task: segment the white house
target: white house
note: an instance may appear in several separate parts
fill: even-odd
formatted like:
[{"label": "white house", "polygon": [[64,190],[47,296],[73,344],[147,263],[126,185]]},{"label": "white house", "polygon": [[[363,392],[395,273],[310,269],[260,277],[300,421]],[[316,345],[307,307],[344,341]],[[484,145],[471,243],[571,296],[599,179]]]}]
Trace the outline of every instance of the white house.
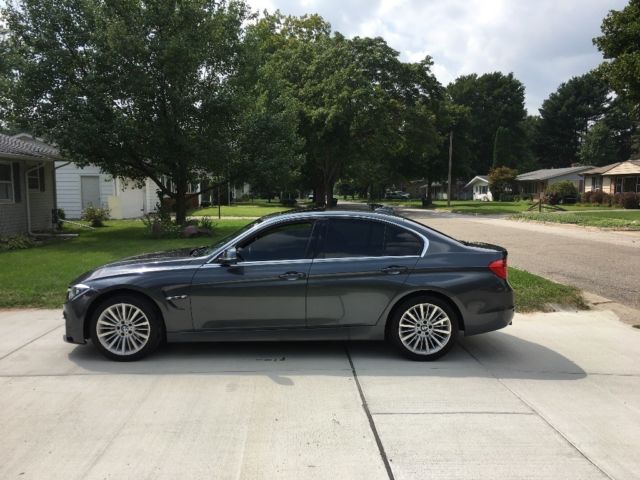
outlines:
[{"label": "white house", "polygon": [[464,188],[466,190],[472,188],[473,194],[473,200],[488,201],[493,201],[493,197],[489,187],[488,176],[479,176],[474,177],[471,181],[466,184]]},{"label": "white house", "polygon": [[93,166],[80,167],[70,162],[58,161],[56,166],[57,200],[58,207],[64,210],[67,218],[80,218],[83,210],[89,206],[106,208],[110,209],[110,216],[115,219],[136,218],[155,210],[156,204],[158,203],[157,188],[154,182],[149,179],[146,180],[142,188],[138,188],[132,181],[123,180],[102,172],[99,167]]}]

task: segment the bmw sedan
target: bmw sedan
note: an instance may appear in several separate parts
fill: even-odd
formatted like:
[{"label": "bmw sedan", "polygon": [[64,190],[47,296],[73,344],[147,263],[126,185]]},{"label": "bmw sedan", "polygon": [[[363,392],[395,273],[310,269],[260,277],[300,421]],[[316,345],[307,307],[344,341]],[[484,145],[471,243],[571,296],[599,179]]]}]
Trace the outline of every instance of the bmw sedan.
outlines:
[{"label": "bmw sedan", "polygon": [[507,280],[507,251],[497,246],[460,242],[416,222],[390,213],[304,210],[272,215],[256,221],[213,246],[141,255],[102,266],[77,278],[69,287],[64,312],[67,342],[82,344],[90,339],[97,349],[108,358],[121,361],[138,360],[154,351],[165,342],[291,340],[388,340],[411,360],[434,360],[450,350],[459,334],[472,335],[503,328],[511,323],[514,311],[514,294]]}]

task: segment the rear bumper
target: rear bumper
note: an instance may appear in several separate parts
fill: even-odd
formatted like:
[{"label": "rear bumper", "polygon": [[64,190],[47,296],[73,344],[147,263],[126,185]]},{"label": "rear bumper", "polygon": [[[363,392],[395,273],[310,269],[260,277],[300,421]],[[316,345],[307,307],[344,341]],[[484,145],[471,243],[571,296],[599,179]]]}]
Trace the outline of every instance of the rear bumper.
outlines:
[{"label": "rear bumper", "polygon": [[476,314],[471,318],[465,318],[465,328],[464,335],[468,336],[498,330],[512,324],[512,320],[514,315],[514,308],[507,309],[494,312],[482,314]]}]

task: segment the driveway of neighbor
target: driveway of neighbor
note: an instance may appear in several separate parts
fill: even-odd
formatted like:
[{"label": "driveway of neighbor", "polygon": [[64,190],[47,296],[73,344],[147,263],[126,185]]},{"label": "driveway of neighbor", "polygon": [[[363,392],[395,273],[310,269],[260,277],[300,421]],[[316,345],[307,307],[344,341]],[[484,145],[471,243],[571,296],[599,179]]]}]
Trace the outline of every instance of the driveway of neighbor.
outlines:
[{"label": "driveway of neighbor", "polygon": [[225,479],[291,478],[400,479],[577,479],[638,479],[640,432],[640,331],[618,321],[612,313],[599,311],[526,315],[516,315],[514,325],[501,331],[465,339],[446,357],[434,363],[407,362],[382,343],[273,343],[170,345],[146,360],[135,363],[106,362],[92,347],[63,344],[60,311],[48,310],[0,311],[0,479],[208,478]]},{"label": "driveway of neighbor", "polygon": [[453,237],[470,241],[479,241],[497,244],[508,248],[510,265],[562,283],[568,284],[610,299],[640,310],[640,232],[613,232],[568,225],[554,225],[529,222],[518,222],[501,218],[433,212],[415,209],[404,209],[403,214]]}]

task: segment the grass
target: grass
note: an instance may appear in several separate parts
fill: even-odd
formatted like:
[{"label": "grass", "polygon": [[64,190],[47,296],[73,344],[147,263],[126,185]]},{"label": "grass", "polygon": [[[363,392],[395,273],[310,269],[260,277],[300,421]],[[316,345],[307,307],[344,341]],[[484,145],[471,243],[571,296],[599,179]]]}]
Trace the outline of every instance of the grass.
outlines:
[{"label": "grass", "polygon": [[561,213],[563,212],[549,213],[523,213],[514,215],[510,218],[517,220],[569,224],[619,230],[633,230],[640,231],[640,210],[615,210],[611,211],[592,211]]},{"label": "grass", "polygon": [[[253,218],[284,211],[291,209],[293,207],[285,207],[275,201],[270,203],[265,200],[256,200],[249,203],[236,203],[229,206],[221,205],[221,216],[226,217],[249,217]],[[190,216],[208,216],[217,218],[218,214],[218,206],[202,208],[190,212]]]},{"label": "grass", "polygon": [[[204,237],[192,239],[171,238],[167,239],[153,239],[149,237],[142,222],[132,220],[108,221],[106,226],[97,230],[67,229],[68,233],[79,233],[78,237],[34,248],[0,253],[0,263],[3,267],[0,271],[0,308],[29,307],[57,308],[62,305],[68,283],[86,271],[108,262],[137,254],[186,247],[192,247],[214,243],[219,239],[244,226],[248,220],[217,220],[214,238]],[[584,304],[577,289],[558,284],[532,274],[511,268],[509,280],[516,292],[516,310],[523,312],[547,309],[550,302],[581,308]]]},{"label": "grass", "polygon": [[157,239],[149,238],[141,221],[108,221],[105,227],[94,230],[66,230],[71,233],[79,233],[79,237],[25,250],[17,250],[0,253],[0,307],[39,307],[56,308],[62,305],[68,283],[82,273],[105,263],[137,254],[177,248],[211,244],[246,224],[247,220],[219,220],[214,231],[214,237]]},{"label": "grass", "polygon": [[582,295],[580,290],[574,287],[556,283],[539,276],[530,273],[526,271],[509,267],[509,282],[515,291],[516,311],[521,312],[547,311],[551,310],[550,305],[555,304],[567,308],[584,309],[588,308]]}]

